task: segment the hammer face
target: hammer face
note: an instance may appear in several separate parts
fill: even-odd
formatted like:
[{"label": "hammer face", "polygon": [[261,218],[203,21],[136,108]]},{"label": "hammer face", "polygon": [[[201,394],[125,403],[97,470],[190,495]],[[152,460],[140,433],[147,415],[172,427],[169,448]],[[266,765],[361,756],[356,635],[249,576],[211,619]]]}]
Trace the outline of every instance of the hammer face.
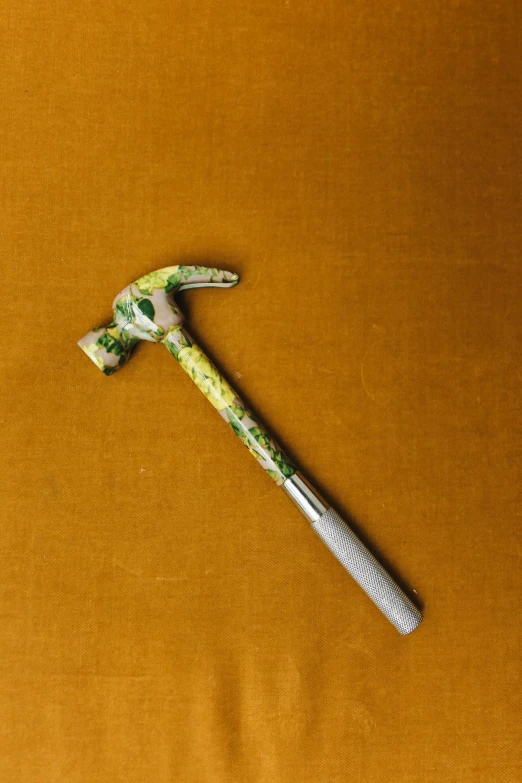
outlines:
[{"label": "hammer face", "polygon": [[144,295],[137,289],[135,284],[131,284],[118,294],[113,303],[114,319],[110,324],[96,328],[79,340],[78,344],[82,349],[106,375],[110,375],[126,363],[135,344],[140,340],[159,342],[164,338],[169,329],[183,322],[183,316],[164,291],[153,290],[150,295]]},{"label": "hammer face", "polygon": [[78,344],[86,354],[96,365],[100,369],[107,375],[111,375],[127,361],[130,355],[133,345],[123,345],[118,327],[114,322],[106,326],[100,326],[89,332],[77,342]]}]

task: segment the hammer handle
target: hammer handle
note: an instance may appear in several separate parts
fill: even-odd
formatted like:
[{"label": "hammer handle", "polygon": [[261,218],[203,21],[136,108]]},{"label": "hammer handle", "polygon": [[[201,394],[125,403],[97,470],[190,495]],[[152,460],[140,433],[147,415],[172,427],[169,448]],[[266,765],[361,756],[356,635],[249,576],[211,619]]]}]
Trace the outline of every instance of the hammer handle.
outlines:
[{"label": "hammer handle", "polygon": [[179,325],[170,331],[162,342],[203,393],[275,483],[281,485],[297,471],[291,461],[243,401],[208,358],[183,326]]},{"label": "hammer handle", "polygon": [[329,508],[318,494],[303,478],[289,459],[195,342],[185,328],[179,325],[168,333],[163,342],[191,378],[273,480],[283,488],[311,524],[314,530],[340,562],[382,612],[401,634],[410,633],[420,622],[423,616],[408,597],[334,509]]}]

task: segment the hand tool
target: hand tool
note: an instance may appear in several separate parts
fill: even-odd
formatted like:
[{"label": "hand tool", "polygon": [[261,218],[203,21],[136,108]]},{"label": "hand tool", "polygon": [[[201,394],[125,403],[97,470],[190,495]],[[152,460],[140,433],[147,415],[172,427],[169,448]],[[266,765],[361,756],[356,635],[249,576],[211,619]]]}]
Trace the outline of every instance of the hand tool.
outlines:
[{"label": "hand tool", "polygon": [[106,375],[111,375],[127,361],[139,340],[164,344],[274,482],[283,488],[303,514],[326,545],[400,633],[407,634],[417,627],[423,617],[419,610],[334,509],[330,507],[299,472],[292,462],[199,347],[183,325],[184,317],[174,301],[174,293],[193,288],[234,286],[240,281],[237,274],[214,268],[199,266],[176,265],[163,268],[140,277],[120,292],[113,301],[114,318],[110,324],[94,328],[77,343]]}]

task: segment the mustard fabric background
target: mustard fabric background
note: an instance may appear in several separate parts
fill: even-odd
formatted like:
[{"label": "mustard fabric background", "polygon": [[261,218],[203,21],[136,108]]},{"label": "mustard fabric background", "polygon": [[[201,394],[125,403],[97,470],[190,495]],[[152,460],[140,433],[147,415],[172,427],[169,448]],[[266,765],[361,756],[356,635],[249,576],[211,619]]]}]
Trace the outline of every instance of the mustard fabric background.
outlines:
[{"label": "mustard fabric background", "polygon": [[[9,3],[4,14],[2,85],[2,432],[0,576],[0,780],[9,783],[467,783],[519,783],[520,695],[520,205],[520,21],[516,3],[316,0],[243,3],[150,0],[41,3]],[[380,615],[259,468],[164,349],[145,345],[125,369],[109,380],[74,345],[87,330],[110,316],[111,299],[124,285],[147,271],[181,260],[215,264],[241,273],[242,283],[232,291],[193,291],[180,299],[195,334],[305,470],[344,514],[348,514],[425,606],[425,621],[413,635],[402,639]]]}]

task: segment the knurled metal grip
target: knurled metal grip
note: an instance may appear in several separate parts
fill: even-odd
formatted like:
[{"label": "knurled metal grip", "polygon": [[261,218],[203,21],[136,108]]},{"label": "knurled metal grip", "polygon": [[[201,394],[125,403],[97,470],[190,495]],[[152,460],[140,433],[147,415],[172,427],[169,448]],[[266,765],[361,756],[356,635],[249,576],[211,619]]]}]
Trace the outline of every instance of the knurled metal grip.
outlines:
[{"label": "knurled metal grip", "polygon": [[297,474],[287,480],[283,486],[292,499],[304,514],[312,523],[312,527],[330,550],[376,605],[401,634],[408,634],[418,626],[422,619],[422,614],[409,598],[335,510],[327,507],[322,500],[302,477]]},{"label": "knurled metal grip", "polygon": [[401,634],[408,634],[418,626],[422,619],[421,613],[387,572],[333,508],[329,508],[312,526],[313,528],[330,550],[382,612]]}]

